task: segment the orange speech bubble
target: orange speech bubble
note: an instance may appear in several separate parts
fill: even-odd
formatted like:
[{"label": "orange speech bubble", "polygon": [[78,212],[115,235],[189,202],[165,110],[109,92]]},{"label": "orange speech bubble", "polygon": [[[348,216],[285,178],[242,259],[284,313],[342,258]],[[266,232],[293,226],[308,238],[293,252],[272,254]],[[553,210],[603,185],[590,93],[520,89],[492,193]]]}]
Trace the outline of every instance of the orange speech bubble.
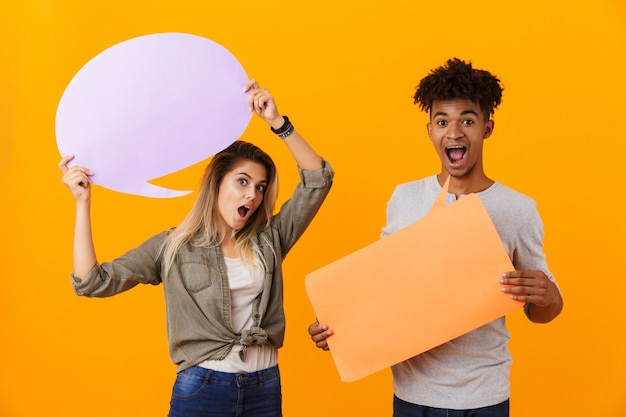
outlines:
[{"label": "orange speech bubble", "polygon": [[496,230],[479,197],[474,193],[446,206],[445,201],[448,185],[447,180],[433,207],[422,219],[397,232],[307,275],[305,282],[307,293],[320,323],[327,324],[334,334],[327,340],[342,381],[351,382],[417,355],[474,329],[521,307],[523,303],[512,300],[501,291],[500,277],[503,272],[514,269]]}]

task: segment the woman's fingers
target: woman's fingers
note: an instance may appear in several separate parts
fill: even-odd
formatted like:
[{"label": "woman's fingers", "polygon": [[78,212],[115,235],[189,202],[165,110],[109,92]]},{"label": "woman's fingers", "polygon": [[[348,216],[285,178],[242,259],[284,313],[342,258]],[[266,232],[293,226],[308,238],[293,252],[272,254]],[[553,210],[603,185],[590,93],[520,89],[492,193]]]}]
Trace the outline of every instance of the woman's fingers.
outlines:
[{"label": "woman's fingers", "polygon": [[74,155],[66,155],[68,156],[64,156],[58,164],[58,165],[64,175],[69,169],[70,168],[66,165],[74,158]]}]

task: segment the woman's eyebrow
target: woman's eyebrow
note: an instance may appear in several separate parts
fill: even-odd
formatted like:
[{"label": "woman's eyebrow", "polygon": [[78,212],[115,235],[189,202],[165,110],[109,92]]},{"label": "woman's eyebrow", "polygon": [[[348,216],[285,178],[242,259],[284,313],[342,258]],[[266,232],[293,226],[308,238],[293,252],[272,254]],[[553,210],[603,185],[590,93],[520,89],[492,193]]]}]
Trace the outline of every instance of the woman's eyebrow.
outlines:
[{"label": "woman's eyebrow", "polygon": [[[251,180],[253,180],[252,176],[247,173],[248,172],[241,171],[243,172],[237,172],[236,175],[242,175],[246,177]],[[266,179],[262,179],[257,182],[262,183],[268,184],[268,180]]]}]

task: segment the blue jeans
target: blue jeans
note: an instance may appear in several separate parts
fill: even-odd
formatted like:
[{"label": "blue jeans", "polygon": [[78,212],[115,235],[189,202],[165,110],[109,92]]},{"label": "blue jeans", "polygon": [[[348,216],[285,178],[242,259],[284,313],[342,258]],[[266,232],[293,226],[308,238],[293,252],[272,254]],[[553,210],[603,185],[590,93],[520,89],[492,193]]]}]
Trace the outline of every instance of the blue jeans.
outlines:
[{"label": "blue jeans", "polygon": [[219,372],[196,366],[178,373],[173,389],[168,417],[282,417],[282,402],[280,378],[278,365],[261,371],[249,373],[229,373]]},{"label": "blue jeans", "polygon": [[400,399],[394,395],[394,401],[393,405],[394,409],[393,414],[394,417],[509,417],[509,400],[496,405],[474,409],[466,410],[456,410],[427,407],[407,402]]}]

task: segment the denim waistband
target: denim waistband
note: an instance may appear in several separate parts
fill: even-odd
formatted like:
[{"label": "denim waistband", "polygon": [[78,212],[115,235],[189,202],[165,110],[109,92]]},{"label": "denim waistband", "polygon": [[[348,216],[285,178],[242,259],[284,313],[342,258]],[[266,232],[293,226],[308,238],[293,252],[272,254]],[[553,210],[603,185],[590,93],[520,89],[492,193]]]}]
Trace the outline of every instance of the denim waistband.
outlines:
[{"label": "denim waistband", "polygon": [[262,370],[248,373],[233,373],[216,371],[198,366],[195,366],[182,372],[189,374],[193,374],[194,377],[204,379],[207,383],[218,384],[251,385],[261,385],[265,382],[273,381],[279,378],[279,372],[278,365]]}]

